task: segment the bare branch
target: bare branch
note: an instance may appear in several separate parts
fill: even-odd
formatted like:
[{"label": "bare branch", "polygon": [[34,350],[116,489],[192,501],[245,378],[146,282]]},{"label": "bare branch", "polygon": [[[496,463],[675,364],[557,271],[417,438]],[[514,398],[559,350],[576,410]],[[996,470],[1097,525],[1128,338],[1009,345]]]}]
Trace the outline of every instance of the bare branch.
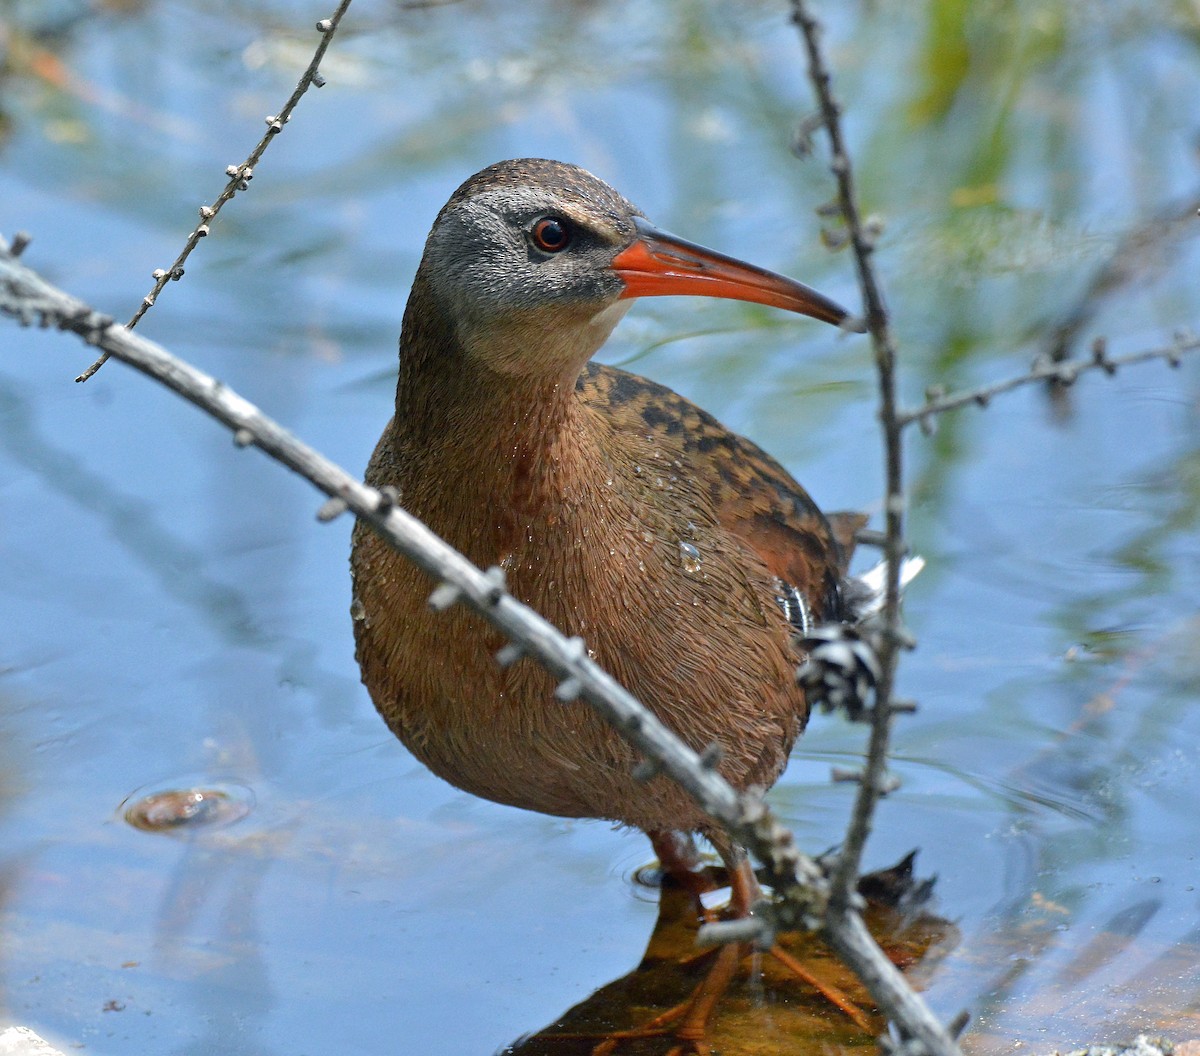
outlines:
[{"label": "bare branch", "polygon": [[[193,250],[210,232],[210,225],[222,208],[239,191],[247,190],[255,168],[271,142],[287,123],[300,99],[312,84],[321,87],[325,83],[317,69],[342,19],[352,0],[342,0],[333,15],[315,23],[321,38],[312,59],[293,92],[278,115],[269,115],[265,118],[267,131],[244,161],[226,168],[227,184],[212,205],[204,205],[199,208],[200,221],[190,234],[182,250],[168,269],[156,268],[153,273],[155,283],[151,290],[142,300],[137,310],[125,326],[131,330],[156,302],[157,298],[169,281],[177,281],[184,276],[184,264]],[[86,382],[102,367],[110,355],[106,351],[76,378],[76,382]]]},{"label": "bare branch", "polygon": [[879,224],[862,218],[857,200],[852,165],[842,134],[839,105],[833,96],[831,76],[820,45],[821,28],[805,0],[792,0],[793,19],[801,31],[807,53],[808,71],[830,146],[830,166],[838,187],[837,204],[845,225],[863,297],[866,326],[871,336],[878,375],[886,483],[884,551],[887,563],[886,589],[878,647],[880,667],[864,771],[857,779],[857,792],[845,839],[835,862],[824,929],[831,945],[857,974],[905,1039],[912,1039],[922,1052],[950,1056],[960,1053],[954,1039],[880,951],[862,921],[855,902],[856,884],[877,801],[893,787],[886,773],[893,714],[892,696],[899,650],[911,641],[900,623],[901,565],[908,548],[904,535],[904,501],[902,465],[902,428],[898,415],[896,388],[896,354],[881,288],[871,257]]},{"label": "bare branch", "polygon": [[960,1056],[960,1051],[951,1033],[941,1024],[925,1002],[912,988],[896,966],[880,953],[877,945],[858,912],[850,909],[835,911],[831,908],[823,934],[830,945],[842,960],[851,966],[873,997],[904,1037],[914,1039],[918,1044],[916,1051],[939,1056]]},{"label": "bare branch", "polygon": [[872,339],[879,381],[880,408],[886,471],[885,533],[884,550],[887,561],[886,590],[879,650],[881,674],[877,683],[864,778],[859,783],[853,811],[834,874],[831,899],[842,908],[851,904],[865,844],[870,831],[874,808],[886,785],[885,771],[892,718],[891,699],[899,650],[903,639],[899,613],[901,562],[908,549],[904,537],[904,502],[902,470],[901,426],[898,421],[895,378],[896,354],[880,283],[871,260],[875,239],[860,211],[855,190],[852,165],[842,134],[839,105],[833,96],[832,81],[820,44],[821,27],[805,0],[792,0],[793,19],[802,32],[807,54],[808,70],[830,146],[830,167],[838,186],[837,207],[845,223],[864,303],[865,322]]},{"label": "bare branch", "polygon": [[934,390],[927,392],[927,402],[919,407],[900,411],[897,416],[897,424],[903,428],[918,422],[924,431],[932,432],[934,418],[939,414],[973,404],[986,408],[994,397],[1033,383],[1047,382],[1065,386],[1072,384],[1082,373],[1100,369],[1110,376],[1123,366],[1163,359],[1172,367],[1179,367],[1183,355],[1200,350],[1200,338],[1186,332],[1180,332],[1172,345],[1110,358],[1103,338],[1093,342],[1092,358],[1088,361],[1067,359],[1055,362],[1045,355],[1039,355],[1025,374],[960,393],[942,394]]}]

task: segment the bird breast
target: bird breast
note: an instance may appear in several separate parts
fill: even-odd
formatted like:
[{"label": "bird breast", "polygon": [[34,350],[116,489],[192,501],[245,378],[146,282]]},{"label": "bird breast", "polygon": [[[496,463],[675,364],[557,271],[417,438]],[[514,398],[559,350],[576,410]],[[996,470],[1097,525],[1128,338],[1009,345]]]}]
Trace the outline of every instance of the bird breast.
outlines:
[{"label": "bird breast", "polygon": [[[696,749],[719,743],[724,774],[737,785],[772,783],[805,719],[803,697],[793,681],[788,623],[772,599],[777,584],[756,554],[721,529],[707,491],[692,468],[648,435],[615,434],[600,421],[565,421],[560,440],[531,461],[512,454],[500,483],[430,482],[403,464],[386,432],[367,475],[372,484],[400,483],[402,499],[475,562],[504,568],[511,591],[569,634],[582,636],[591,655]],[[553,679],[530,659],[503,670],[492,658],[505,640],[478,617],[460,607],[439,616],[425,604],[431,585],[423,575],[359,525],[353,551],[355,635],[364,681],[393,732],[431,769],[460,788],[499,802],[564,816],[604,817],[645,828],[702,827],[703,819],[666,778],[642,784],[630,775],[638,757],[583,701],[564,705],[553,698]]]}]

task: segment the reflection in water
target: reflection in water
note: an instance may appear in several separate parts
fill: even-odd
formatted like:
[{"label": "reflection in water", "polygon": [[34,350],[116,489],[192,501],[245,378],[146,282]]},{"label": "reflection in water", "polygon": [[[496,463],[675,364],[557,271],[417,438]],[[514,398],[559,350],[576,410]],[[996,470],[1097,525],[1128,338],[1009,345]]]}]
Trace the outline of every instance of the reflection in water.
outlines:
[{"label": "reflection in water", "polygon": [[[884,1022],[874,1012],[864,987],[814,935],[781,935],[782,955],[745,952],[735,978],[718,1005],[706,1040],[714,1052],[787,1056],[823,1050],[874,1053]],[[661,1052],[670,1047],[670,1028],[665,1041],[646,1029],[685,1002],[700,983],[717,952],[696,948],[699,923],[694,896],[667,881],[662,890],[655,927],[640,964],[631,972],[601,988],[548,1027],[501,1050],[507,1056],[571,1056],[614,1052],[631,1056]],[[868,875],[860,881],[869,927],[888,955],[918,987],[958,940],[956,928],[930,911],[933,882],[913,878],[913,854],[892,868]],[[714,868],[714,884],[725,882],[720,869]]]},{"label": "reflection in water", "polygon": [[193,981],[186,991],[194,1015],[205,1028],[174,1050],[180,1056],[204,1056],[215,1053],[231,1056],[267,1056],[278,1051],[272,1040],[261,1041],[244,1027],[247,1022],[260,1022],[276,1005],[276,993],[265,956],[263,931],[260,919],[261,892],[269,873],[286,851],[290,833],[278,829],[269,835],[256,835],[229,842],[207,836],[189,841],[165,888],[156,914],[153,971]]}]

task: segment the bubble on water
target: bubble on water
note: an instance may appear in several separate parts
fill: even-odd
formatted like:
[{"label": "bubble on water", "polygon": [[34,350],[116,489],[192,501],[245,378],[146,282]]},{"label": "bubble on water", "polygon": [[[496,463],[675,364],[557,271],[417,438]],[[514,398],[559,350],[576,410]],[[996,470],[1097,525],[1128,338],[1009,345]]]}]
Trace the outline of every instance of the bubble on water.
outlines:
[{"label": "bubble on water", "polygon": [[244,786],[225,784],[206,787],[165,789],[126,800],[123,813],[125,820],[134,827],[147,832],[167,833],[227,826],[239,821],[250,813],[254,806],[254,794]]}]

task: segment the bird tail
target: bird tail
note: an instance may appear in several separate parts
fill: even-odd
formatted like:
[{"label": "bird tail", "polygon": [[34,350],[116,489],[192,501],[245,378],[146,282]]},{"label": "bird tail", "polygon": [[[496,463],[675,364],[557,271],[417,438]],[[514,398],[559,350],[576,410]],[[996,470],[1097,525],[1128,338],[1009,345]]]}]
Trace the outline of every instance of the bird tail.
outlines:
[{"label": "bird tail", "polygon": [[[865,572],[856,576],[847,576],[843,581],[842,587],[845,622],[854,626],[861,625],[876,617],[882,612],[886,598],[887,562],[881,561]],[[902,559],[900,570],[900,588],[902,592],[926,565],[925,559],[918,555]]]}]

